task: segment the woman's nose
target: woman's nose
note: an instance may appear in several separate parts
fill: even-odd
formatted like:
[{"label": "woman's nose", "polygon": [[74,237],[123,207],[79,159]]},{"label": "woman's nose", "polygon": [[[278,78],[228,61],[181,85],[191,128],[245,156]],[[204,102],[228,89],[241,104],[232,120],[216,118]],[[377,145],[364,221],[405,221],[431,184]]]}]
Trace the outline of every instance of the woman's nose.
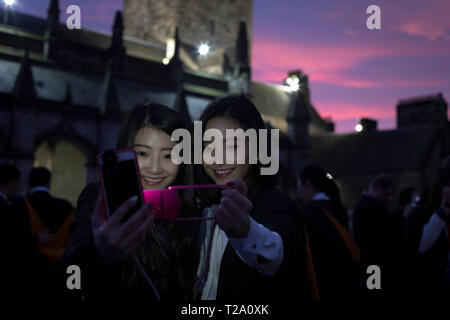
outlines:
[{"label": "woman's nose", "polygon": [[149,162],[145,169],[149,172],[153,174],[158,174],[162,172],[162,169],[160,163],[160,159],[157,157],[152,157]]}]

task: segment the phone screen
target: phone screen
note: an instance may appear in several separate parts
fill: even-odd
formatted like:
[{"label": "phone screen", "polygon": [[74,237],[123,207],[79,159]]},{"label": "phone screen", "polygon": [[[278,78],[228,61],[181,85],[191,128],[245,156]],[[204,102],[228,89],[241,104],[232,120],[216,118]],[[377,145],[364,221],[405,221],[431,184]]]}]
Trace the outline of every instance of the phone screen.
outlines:
[{"label": "phone screen", "polygon": [[100,163],[102,172],[103,184],[105,191],[108,210],[110,215],[128,199],[135,195],[139,197],[137,204],[125,215],[121,222],[128,220],[142,205],[142,200],[139,182],[134,158],[125,160],[120,160],[121,154],[117,154],[115,159],[111,159],[110,154],[105,153],[102,158]]}]

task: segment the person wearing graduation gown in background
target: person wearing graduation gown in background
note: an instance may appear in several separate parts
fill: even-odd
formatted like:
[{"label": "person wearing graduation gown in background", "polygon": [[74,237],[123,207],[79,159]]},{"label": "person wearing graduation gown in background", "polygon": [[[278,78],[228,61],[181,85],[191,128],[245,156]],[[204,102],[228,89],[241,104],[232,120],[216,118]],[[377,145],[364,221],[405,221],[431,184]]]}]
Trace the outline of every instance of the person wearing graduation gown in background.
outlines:
[{"label": "person wearing graduation gown in background", "polygon": [[303,207],[306,228],[309,240],[318,289],[319,300],[327,301],[340,300],[357,297],[360,285],[359,276],[359,250],[352,240],[346,227],[342,225],[346,220],[341,217],[339,213],[341,209],[333,204],[341,202],[331,198],[337,194],[330,184],[330,180],[323,169],[317,165],[309,164],[302,169],[298,178],[298,187]]}]

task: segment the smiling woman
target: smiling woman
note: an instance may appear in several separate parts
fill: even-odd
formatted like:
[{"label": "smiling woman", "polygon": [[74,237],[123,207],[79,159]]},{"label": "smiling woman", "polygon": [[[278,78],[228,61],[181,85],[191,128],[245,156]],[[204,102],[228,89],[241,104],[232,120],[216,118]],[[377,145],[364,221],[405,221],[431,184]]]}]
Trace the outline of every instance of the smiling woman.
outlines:
[{"label": "smiling woman", "polygon": [[[198,277],[194,288],[199,298],[205,300],[219,300],[226,299],[243,300],[260,299],[264,301],[291,300],[300,301],[306,299],[309,288],[309,284],[306,276],[303,227],[300,214],[293,201],[275,189],[277,175],[263,175],[260,169],[267,165],[261,161],[261,156],[253,165],[249,160],[250,145],[246,144],[244,162],[231,164],[221,162],[205,163],[198,167],[198,181],[220,185],[230,183],[234,187],[220,191],[205,189],[201,194],[201,203],[205,206],[204,217],[213,216],[215,221],[203,221],[201,227],[200,244],[200,261],[197,272]],[[216,129],[225,137],[228,129],[252,129],[258,132],[257,140],[267,143],[266,148],[270,151],[271,142],[260,136],[260,129],[266,128],[263,120],[255,105],[245,95],[230,95],[211,102],[205,109],[200,118],[205,125],[205,130]]]},{"label": "smiling woman", "polygon": [[174,164],[171,160],[171,151],[175,143],[170,138],[168,134],[158,129],[150,127],[144,127],[139,130],[136,136],[133,148],[136,152],[141,175],[142,184],[144,189],[164,189],[171,185],[176,178],[178,173],[179,166]]},{"label": "smiling woman", "polygon": [[[69,245],[64,257],[64,266],[78,265],[85,276],[82,280],[83,295],[92,299],[141,299],[150,300],[155,299],[149,278],[153,280],[162,300],[169,299],[186,299],[191,297],[196,265],[194,250],[198,231],[197,224],[177,224],[158,220],[154,222],[145,205],[125,223],[114,223],[114,217],[119,216],[126,210],[127,202],[117,209],[110,219],[105,220],[102,205],[102,199],[98,197],[98,184],[86,186],[78,200],[78,207]],[[185,127],[178,114],[166,106],[155,104],[141,104],[132,109],[122,120],[116,149],[133,148],[137,153],[143,189],[164,189],[171,185],[193,184],[193,166],[186,164],[176,165],[171,162],[171,150],[175,143],[170,140],[170,136],[175,129]],[[196,215],[194,204],[194,194],[192,189],[178,190],[182,201],[180,217],[191,217]]]}]

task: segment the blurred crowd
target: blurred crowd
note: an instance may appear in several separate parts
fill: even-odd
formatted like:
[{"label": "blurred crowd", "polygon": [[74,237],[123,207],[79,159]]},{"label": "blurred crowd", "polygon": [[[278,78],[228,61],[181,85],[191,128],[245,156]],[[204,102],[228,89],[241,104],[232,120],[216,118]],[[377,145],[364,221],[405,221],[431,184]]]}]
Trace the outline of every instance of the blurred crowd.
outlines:
[{"label": "blurred crowd", "polygon": [[[449,254],[450,170],[448,161],[444,161],[443,166],[438,170],[433,184],[421,192],[414,186],[398,191],[388,176],[377,176],[361,196],[355,207],[350,210],[342,204],[338,184],[319,166],[312,164],[305,166],[297,178],[299,194],[297,202],[304,220],[308,257],[308,261],[313,267],[309,274],[315,299],[328,299],[357,294],[363,291],[366,296],[394,297],[448,295],[450,280]],[[65,283],[61,278],[59,263],[69,239],[69,229],[74,217],[74,209],[68,201],[54,197],[50,194],[51,172],[45,168],[33,168],[29,173],[27,190],[18,190],[20,171],[13,164],[0,164],[0,212],[3,223],[2,241],[6,281],[12,295],[46,295],[50,297],[62,297]],[[381,276],[376,280],[370,279],[370,266],[378,266]],[[393,197],[397,198],[395,211],[388,211],[388,203]],[[370,281],[380,282],[376,285],[380,290],[368,290]]]}]

